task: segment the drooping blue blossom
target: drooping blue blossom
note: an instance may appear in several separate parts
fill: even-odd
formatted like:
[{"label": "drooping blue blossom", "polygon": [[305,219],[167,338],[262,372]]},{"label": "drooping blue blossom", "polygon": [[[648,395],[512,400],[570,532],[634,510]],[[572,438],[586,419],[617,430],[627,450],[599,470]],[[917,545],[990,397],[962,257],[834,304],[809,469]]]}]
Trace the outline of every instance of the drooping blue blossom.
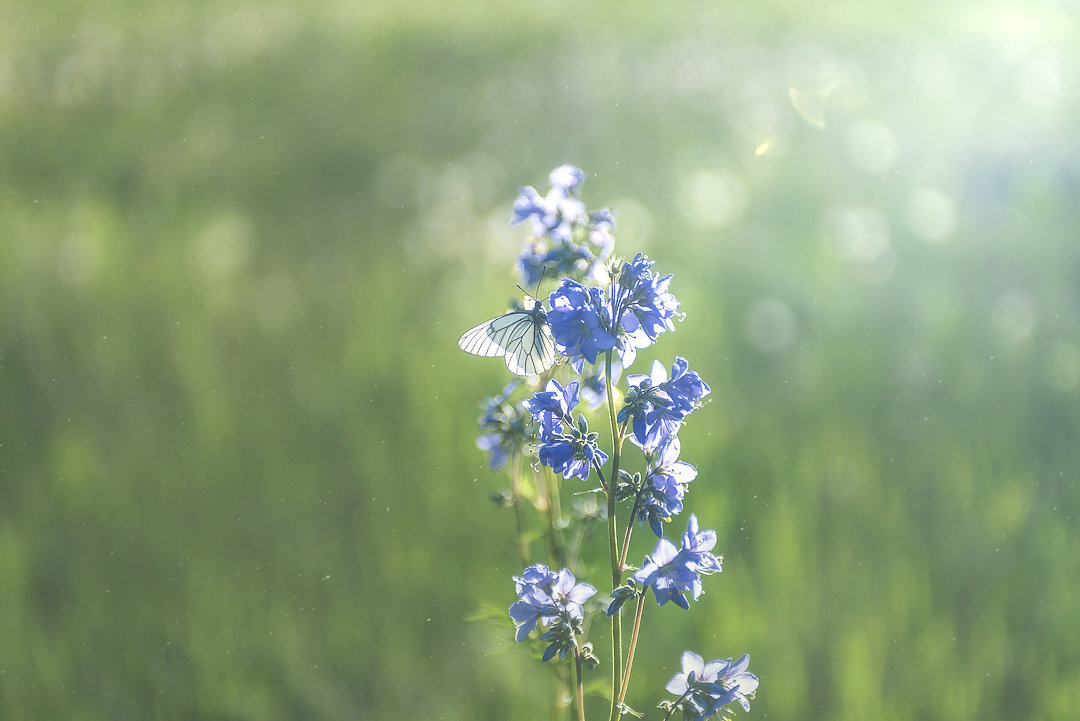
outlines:
[{"label": "drooping blue blossom", "polygon": [[579,415],[578,422],[566,424],[562,432],[551,435],[548,441],[542,443],[538,448],[538,457],[541,464],[550,467],[554,472],[563,474],[566,479],[576,476],[586,481],[593,465],[603,466],[608,459],[607,454],[598,448],[597,441],[598,434],[589,432],[587,422],[583,415]]},{"label": "drooping blue blossom", "polygon": [[697,572],[709,575],[722,572],[722,556],[715,556],[712,552],[717,540],[715,530],[709,530],[699,531],[699,523],[695,514],[691,514],[688,520],[687,531],[683,534],[681,552],[694,564]]},{"label": "drooping blue blossom", "polygon": [[[671,377],[658,383],[673,402],[676,409],[684,418],[701,405],[701,399],[711,391],[710,387],[704,382],[696,372],[689,371],[686,359],[677,356],[671,368]],[[650,377],[654,379],[667,375],[662,364],[654,364],[653,371]]]},{"label": "drooping blue blossom", "polygon": [[674,704],[682,708],[684,721],[699,721],[713,715],[728,711],[724,707],[737,700],[746,712],[750,710],[749,699],[754,697],[759,681],[757,677],[748,671],[749,658],[746,654],[733,663],[731,658],[721,661],[717,660],[706,663],[700,655],[686,650],[681,659],[682,672],[674,676],[664,688],[678,697]]},{"label": "drooping blue blossom", "polygon": [[569,164],[565,164],[553,169],[549,175],[549,181],[553,187],[558,188],[569,195],[577,192],[585,178],[585,173],[581,169]]},{"label": "drooping blue blossom", "polygon": [[683,510],[683,500],[687,486],[697,475],[697,471],[692,465],[678,460],[680,449],[680,443],[677,437],[672,437],[656,451],[647,455],[650,461],[650,466],[636,494],[634,512],[639,524],[647,523],[658,537],[663,537],[663,523],[669,520]]},{"label": "drooping blue blossom", "polygon": [[520,453],[532,435],[532,427],[529,414],[520,406],[512,403],[508,400],[520,384],[515,382],[508,385],[499,395],[484,400],[481,406],[483,412],[479,421],[479,426],[482,433],[477,439],[477,447],[489,453],[489,466],[493,471],[505,466],[514,453]]},{"label": "drooping blue blossom", "polygon": [[583,613],[582,604],[596,593],[596,589],[587,583],[578,583],[568,568],[554,573],[544,564],[537,564],[525,569],[522,576],[513,578],[519,599],[510,606],[509,613],[516,626],[516,642],[522,642],[540,622],[549,627],[542,635],[544,639],[553,641],[542,659],[547,661],[557,653],[563,655],[567,649],[567,644],[572,644],[575,631],[579,631]]},{"label": "drooping blue blossom", "polygon": [[655,599],[660,606],[671,600],[684,609],[689,609],[689,604],[683,594],[699,579],[692,569],[686,567],[685,560],[679,556],[679,551],[669,540],[661,538],[651,556],[646,556],[645,563],[633,576],[638,583],[653,588]]},{"label": "drooping blue blossom", "polygon": [[521,287],[532,289],[536,287],[547,273],[546,260],[546,245],[532,238],[526,245],[518,257],[517,264]]},{"label": "drooping blue blossom", "polygon": [[646,557],[645,562],[633,577],[640,585],[652,587],[656,601],[661,606],[670,600],[685,609],[689,609],[688,593],[693,600],[697,600],[703,591],[700,575],[708,575],[722,571],[722,558],[710,553],[716,542],[715,531],[708,530],[699,532],[696,515],[690,514],[687,531],[682,538],[682,549],[677,549],[669,540],[661,538],[652,554]]},{"label": "drooping blue blossom", "polygon": [[555,379],[550,379],[544,390],[535,393],[531,399],[525,400],[522,404],[540,425],[540,437],[542,442],[549,442],[554,435],[561,433],[565,424],[572,424],[572,413],[578,402],[579,383],[575,381],[568,384],[565,388]]},{"label": "drooping blue blossom", "polygon": [[552,378],[544,390],[534,394],[532,398],[524,401],[523,405],[540,425],[540,444],[537,450],[540,463],[569,478],[573,476],[586,480],[593,464],[603,465],[609,456],[597,447],[598,434],[589,432],[587,421],[581,416],[574,422],[572,413],[579,400],[579,382],[571,382],[565,388]]},{"label": "drooping blue blossom", "polygon": [[662,277],[649,271],[655,262],[639,252],[632,261],[623,264],[617,273],[613,294],[613,303],[617,311],[627,341],[633,348],[641,349],[656,341],[659,334],[674,329],[672,318],[676,317],[680,303],[668,290],[673,275]]},{"label": "drooping blue blossom", "polygon": [[589,240],[598,247],[597,258],[604,259],[610,256],[614,246],[614,237],[611,232],[615,229],[615,212],[607,208],[596,211],[590,212],[587,230]]},{"label": "drooping blue blossom", "polygon": [[546,196],[542,196],[535,188],[528,186],[519,188],[519,195],[514,205],[514,215],[510,224],[516,225],[527,220],[531,222],[533,234],[537,238],[548,236],[557,241],[564,242],[572,240],[574,228],[582,226],[589,220],[584,205],[575,195],[584,179],[584,173],[578,169],[571,166],[562,166],[553,171],[549,179],[553,184]]},{"label": "drooping blue blossom", "polygon": [[617,338],[608,331],[612,323],[608,305],[601,288],[587,288],[580,283],[570,279],[563,279],[558,287],[549,296],[550,313],[548,319],[558,350],[570,359],[576,370],[580,372],[583,362],[595,364],[599,353],[615,348]]},{"label": "drooping blue blossom", "polygon": [[619,411],[618,420],[623,423],[629,418],[632,422],[632,441],[648,451],[657,448],[677,433],[684,418],[701,405],[701,399],[712,390],[695,372],[688,370],[688,362],[682,357],[675,358],[669,379],[667,369],[658,361],[654,361],[650,375],[637,374],[626,377],[629,387],[623,408]]},{"label": "drooping blue blossom", "polygon": [[515,582],[515,591],[520,596],[527,588],[532,587],[540,588],[549,596],[551,592],[551,589],[557,578],[557,572],[552,572],[546,564],[534,564],[524,569],[521,576],[513,576],[512,578]]},{"label": "drooping blue blossom", "polygon": [[518,258],[518,268],[524,287],[534,287],[544,277],[558,278],[567,276],[576,277],[586,277],[597,261],[597,256],[585,245],[567,241],[558,243],[549,248],[545,248],[545,243],[534,240],[527,245]]}]

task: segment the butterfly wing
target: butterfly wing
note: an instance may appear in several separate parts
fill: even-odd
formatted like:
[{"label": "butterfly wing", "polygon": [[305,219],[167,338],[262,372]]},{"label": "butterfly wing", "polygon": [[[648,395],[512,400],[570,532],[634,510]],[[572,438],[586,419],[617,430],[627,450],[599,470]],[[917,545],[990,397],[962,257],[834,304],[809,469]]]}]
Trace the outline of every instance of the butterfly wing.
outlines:
[{"label": "butterfly wing", "polygon": [[513,312],[484,322],[468,330],[462,334],[458,341],[458,347],[470,354],[487,357],[501,356],[506,354],[505,342],[508,327],[512,327],[512,323],[505,323],[506,319],[516,320],[515,316],[523,316],[528,317],[529,313]]},{"label": "butterfly wing", "polygon": [[505,355],[506,366],[512,373],[525,376],[539,374],[551,368],[555,360],[555,346],[551,330],[543,319],[532,318],[528,326],[510,342]]},{"label": "butterfly wing", "polygon": [[481,324],[465,332],[458,340],[459,347],[466,352],[474,355],[490,357],[503,355],[509,371],[518,375],[536,375],[545,371],[554,364],[555,356],[554,340],[544,314],[535,310],[525,311],[514,311]]}]

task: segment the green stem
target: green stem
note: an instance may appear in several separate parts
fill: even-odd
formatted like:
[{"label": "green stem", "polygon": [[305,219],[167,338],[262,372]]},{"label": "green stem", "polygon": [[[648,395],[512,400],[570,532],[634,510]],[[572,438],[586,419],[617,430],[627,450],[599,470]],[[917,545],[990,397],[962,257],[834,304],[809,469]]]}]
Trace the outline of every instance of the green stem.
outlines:
[{"label": "green stem", "polygon": [[[606,352],[605,374],[607,401],[612,439],[612,469],[610,475],[611,482],[607,486],[608,536],[613,590],[621,585],[622,567],[619,556],[617,523],[616,518],[617,513],[616,494],[618,484],[622,437],[619,431],[616,415],[611,377],[613,351]],[[612,696],[609,721],[618,721],[620,708],[618,697],[623,682],[621,614],[613,614],[612,622]]]},{"label": "green stem", "polygon": [[[634,525],[634,521],[641,499],[640,489],[635,498],[633,506],[629,515],[622,546],[619,562],[620,569],[625,569],[629,548],[630,541]],[[629,419],[619,428],[620,437],[624,437]]]},{"label": "green stem", "polygon": [[525,529],[525,523],[521,492],[521,471],[522,457],[520,453],[515,452],[511,460],[511,482],[512,504],[514,509],[516,528],[520,554],[523,562],[523,566],[528,566],[530,559],[530,551]]},{"label": "green stem", "polygon": [[618,696],[618,702],[621,706],[625,698],[627,691],[638,639],[643,610],[645,606],[645,590],[643,589],[641,593],[637,598],[637,604],[634,625],[631,636],[622,686]]},{"label": "green stem", "polygon": [[579,721],[585,721],[583,679],[582,662],[580,650],[575,643],[574,652],[576,675],[576,689],[578,712]]},{"label": "green stem", "polygon": [[550,563],[555,567],[564,567],[566,563],[566,551],[560,533],[559,524],[561,513],[559,496],[558,477],[553,477],[546,465],[536,476],[538,484],[538,493],[540,509],[544,521],[545,531],[550,559]]}]

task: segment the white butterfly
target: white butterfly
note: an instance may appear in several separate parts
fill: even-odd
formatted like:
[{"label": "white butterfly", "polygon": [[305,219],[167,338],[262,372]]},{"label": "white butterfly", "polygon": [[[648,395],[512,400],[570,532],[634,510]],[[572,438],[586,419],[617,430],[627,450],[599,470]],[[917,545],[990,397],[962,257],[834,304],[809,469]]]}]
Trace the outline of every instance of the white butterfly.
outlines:
[{"label": "white butterfly", "polygon": [[483,323],[463,333],[458,341],[458,346],[467,353],[479,356],[492,357],[503,355],[508,371],[521,376],[537,375],[551,368],[555,361],[555,348],[554,339],[542,303],[526,295],[523,309],[512,311]]}]

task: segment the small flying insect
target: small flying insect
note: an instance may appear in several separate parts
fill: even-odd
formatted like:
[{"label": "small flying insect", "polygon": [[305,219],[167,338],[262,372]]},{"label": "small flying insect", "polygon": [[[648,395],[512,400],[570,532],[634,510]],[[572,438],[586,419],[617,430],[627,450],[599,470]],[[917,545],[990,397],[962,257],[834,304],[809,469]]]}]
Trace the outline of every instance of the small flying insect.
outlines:
[{"label": "small flying insect", "polygon": [[467,353],[487,357],[503,356],[508,370],[512,373],[523,376],[537,375],[546,371],[555,363],[555,343],[542,302],[526,294],[523,302],[513,310],[474,327],[462,334],[458,341],[458,346]]}]

